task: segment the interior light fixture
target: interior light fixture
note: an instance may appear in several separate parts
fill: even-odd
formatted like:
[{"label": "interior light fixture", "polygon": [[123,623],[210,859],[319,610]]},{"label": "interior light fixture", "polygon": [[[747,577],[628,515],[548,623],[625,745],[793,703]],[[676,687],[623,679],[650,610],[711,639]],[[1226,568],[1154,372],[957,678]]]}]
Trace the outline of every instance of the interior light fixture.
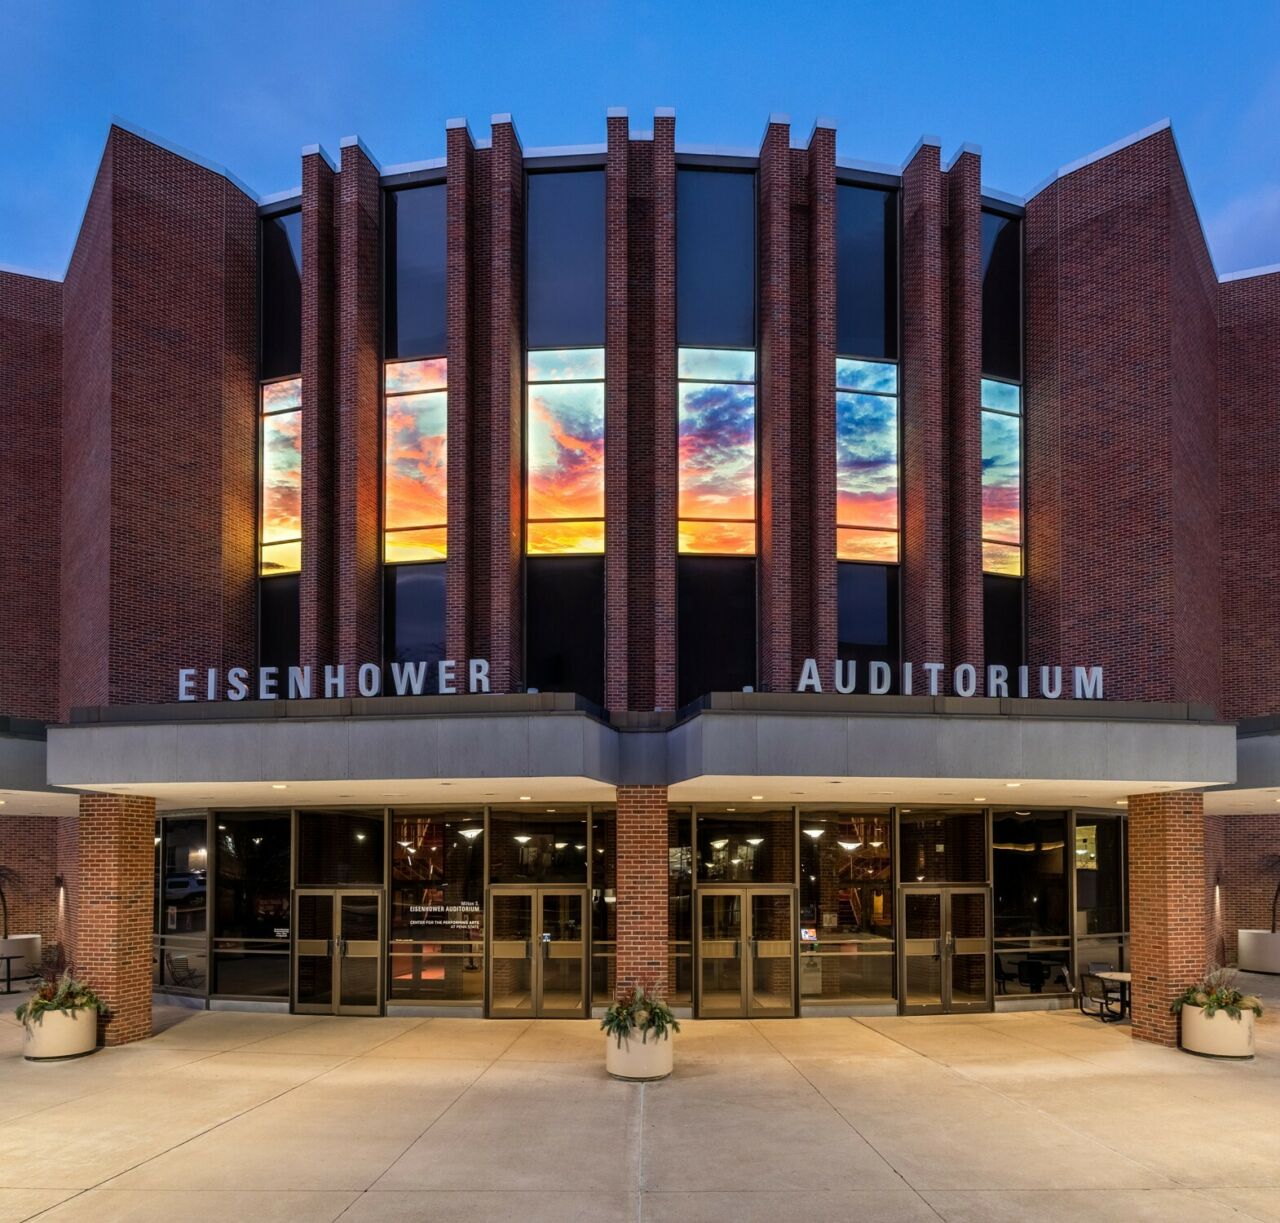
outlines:
[{"label": "interior light fixture", "polygon": [[1122,799],[1120,800],[1116,800],[1116,805],[1127,807],[1128,805],[1128,799]]},{"label": "interior light fixture", "polygon": [[529,835],[515,835],[513,839],[521,845],[527,844],[531,838]]},{"label": "interior light fixture", "polygon": [[364,842],[367,838],[367,834],[360,832],[355,833],[355,839],[359,842]]},{"label": "interior light fixture", "polygon": [[483,828],[467,828],[460,830],[460,835],[469,840],[473,840],[482,834]]},{"label": "interior light fixture", "polygon": [[566,849],[568,844],[567,842],[554,842],[554,848],[558,851]]},{"label": "interior light fixture", "polygon": [[574,848],[578,851],[585,851],[586,846],[583,844],[575,844]]},{"label": "interior light fixture", "polygon": [[986,796],[974,796],[972,801],[977,802],[983,802],[987,801]]},{"label": "interior light fixture", "polygon": [[397,844],[406,849],[410,848],[411,842],[406,840],[398,841]]},{"label": "interior light fixture", "polygon": [[860,841],[838,841],[839,847],[847,852],[852,853],[862,846]]},{"label": "interior light fixture", "polygon": [[807,828],[803,830],[805,835],[816,841],[824,835],[825,829],[821,828]]},{"label": "interior light fixture", "polygon": [[736,867],[741,863],[741,858],[734,858],[730,860],[730,864]]},{"label": "interior light fixture", "polygon": [[154,836],[154,844],[159,845],[161,840],[160,836]]},{"label": "interior light fixture", "polygon": [[751,837],[747,839],[747,843],[754,848],[759,846],[763,842],[764,838],[762,837]]},{"label": "interior light fixture", "polygon": [[263,838],[260,836],[251,838],[252,843],[255,845],[261,845]]},{"label": "interior light fixture", "polygon": [[726,848],[728,843],[728,838],[710,841],[711,848],[715,850],[722,850]]},{"label": "interior light fixture", "polygon": [[217,827],[219,831],[226,831],[227,827],[225,824],[219,824]]}]

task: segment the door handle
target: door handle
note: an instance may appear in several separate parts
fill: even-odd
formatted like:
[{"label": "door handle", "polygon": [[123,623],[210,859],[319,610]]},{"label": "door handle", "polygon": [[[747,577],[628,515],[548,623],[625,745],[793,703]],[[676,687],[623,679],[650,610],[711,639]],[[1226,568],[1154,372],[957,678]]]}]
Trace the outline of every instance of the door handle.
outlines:
[{"label": "door handle", "polygon": [[946,954],[953,957],[955,953],[955,940],[953,932],[947,930],[945,938],[944,946]]}]

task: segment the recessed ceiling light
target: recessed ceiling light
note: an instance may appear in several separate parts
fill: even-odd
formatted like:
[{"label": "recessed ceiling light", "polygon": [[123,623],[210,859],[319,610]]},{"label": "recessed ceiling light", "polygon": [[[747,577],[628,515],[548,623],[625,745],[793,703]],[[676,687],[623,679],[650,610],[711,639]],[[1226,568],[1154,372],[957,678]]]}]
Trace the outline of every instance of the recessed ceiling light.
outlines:
[{"label": "recessed ceiling light", "polygon": [[1128,807],[1128,799],[1121,799],[1116,801],[1116,805]]},{"label": "recessed ceiling light", "polygon": [[283,783],[272,783],[270,788],[277,790],[283,790],[287,788],[287,785]]},{"label": "recessed ceiling light", "polygon": [[753,794],[750,798],[754,801],[758,801],[763,800],[764,796],[760,794]]},{"label": "recessed ceiling light", "polygon": [[974,796],[972,801],[977,802],[983,802],[987,801],[986,796]]},{"label": "recessed ceiling light", "polygon": [[1006,788],[1020,788],[1022,783],[1018,782],[1010,782],[1005,784]]},{"label": "recessed ceiling light", "polygon": [[531,796],[527,795],[519,795],[519,801],[526,802],[531,801]]}]

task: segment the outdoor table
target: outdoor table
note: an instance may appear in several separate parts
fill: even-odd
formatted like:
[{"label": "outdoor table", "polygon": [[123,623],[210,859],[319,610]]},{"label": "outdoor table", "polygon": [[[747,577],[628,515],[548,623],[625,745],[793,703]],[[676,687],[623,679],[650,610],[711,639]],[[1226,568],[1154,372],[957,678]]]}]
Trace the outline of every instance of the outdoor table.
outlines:
[{"label": "outdoor table", "polygon": [[1099,979],[1118,983],[1121,988],[1121,1004],[1122,1014],[1127,1012],[1131,1015],[1129,995],[1132,972],[1124,971],[1106,970],[1094,973]]},{"label": "outdoor table", "polygon": [[12,980],[11,976],[12,968],[12,962],[15,960],[21,960],[25,961],[27,957],[25,953],[19,954],[8,954],[0,955],[0,959],[5,960],[5,994],[11,994],[17,992],[12,989]]}]

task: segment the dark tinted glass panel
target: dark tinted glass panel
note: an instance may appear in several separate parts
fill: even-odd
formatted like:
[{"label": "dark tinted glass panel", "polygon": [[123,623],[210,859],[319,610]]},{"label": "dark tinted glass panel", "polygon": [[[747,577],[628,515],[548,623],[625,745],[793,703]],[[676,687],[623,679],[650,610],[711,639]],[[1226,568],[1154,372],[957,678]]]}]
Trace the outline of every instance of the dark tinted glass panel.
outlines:
[{"label": "dark tinted glass panel", "polygon": [[891,820],[887,812],[805,812],[800,814],[800,977],[802,1001],[856,1003],[894,998]]},{"label": "dark tinted glass panel", "polygon": [[298,814],[298,885],[382,884],[384,872],[383,843],[384,822],[381,813],[303,811]]},{"label": "dark tinted glass panel", "polygon": [[446,256],[447,188],[443,183],[385,193],[386,220],[386,354],[387,358],[442,355],[446,350]]},{"label": "dark tinted glass panel", "polygon": [[287,813],[238,812],[217,814],[214,838],[217,853],[214,904],[213,994],[255,997],[289,997],[291,821]]},{"label": "dark tinted glass panel", "polygon": [[1018,381],[1022,378],[1021,338],[1022,301],[1021,296],[1021,223],[1016,219],[985,211],[982,216],[982,374]]},{"label": "dark tinted glass panel", "polygon": [[697,814],[697,878],[704,883],[794,883],[796,874],[794,816],[791,810],[743,813],[726,811]]},{"label": "dark tinted glass panel", "polygon": [[300,210],[280,216],[264,219],[261,223],[260,324],[261,334],[260,377],[264,379],[294,375],[301,372],[301,303],[302,219]]},{"label": "dark tinted glass panel", "polygon": [[996,938],[1037,937],[1069,934],[1066,862],[1068,857],[1066,813],[1037,813],[1029,814],[999,813],[993,818],[993,897],[994,933]]},{"label": "dark tinted glass panel", "polygon": [[845,185],[837,188],[837,353],[850,356],[897,358],[898,279],[897,272],[897,194],[892,191]]},{"label": "dark tinted glass panel", "polygon": [[1077,815],[1074,851],[1076,894],[1076,938],[1097,933],[1113,933],[1123,931],[1123,884],[1124,866],[1122,840],[1122,819],[1114,817]]},{"label": "dark tinted glass panel", "polygon": [[592,923],[592,997],[594,1005],[610,1006],[616,996],[617,885],[616,880],[616,818],[613,811],[592,810],[591,893]]},{"label": "dark tinted glass panel", "polygon": [[1023,663],[1023,587],[1021,579],[988,575],[983,577],[984,603],[984,652],[987,665],[1004,665],[1009,671],[1011,696],[1016,694],[1016,669]]},{"label": "dark tinted glass panel", "polygon": [[527,339],[529,348],[601,345],[604,341],[604,175],[602,171],[529,174],[527,181]]},{"label": "dark tinted glass panel", "polygon": [[755,177],[749,173],[683,169],[677,175],[677,328],[679,345],[707,347],[755,347]]},{"label": "dark tinted glass panel", "polygon": [[445,629],[446,561],[427,564],[388,566],[384,571],[385,650],[387,663],[427,662],[427,692],[438,692],[438,662],[445,657]]},{"label": "dark tinted glass panel", "polygon": [[559,557],[530,557],[526,563],[526,595],[527,617],[526,665],[528,685],[543,691],[574,692],[599,705],[603,702],[604,562],[602,557]]},{"label": "dark tinted glass panel", "polygon": [[677,559],[679,642],[679,705],[684,705],[712,691],[738,691],[755,683],[756,663],[756,568],[754,559],[742,558],[682,556]]},{"label": "dark tinted glass panel", "polygon": [[891,691],[898,692],[899,664],[898,567],[845,561],[837,565],[838,597],[838,651],[840,660],[857,662],[856,685],[859,692],[869,692],[869,666],[874,660],[889,663],[891,671]]},{"label": "dark tinted glass panel", "polygon": [[668,978],[669,1000],[674,1003],[689,1004],[691,1000],[693,972],[692,947],[692,884],[693,866],[691,814],[689,810],[670,810],[668,824]]},{"label": "dark tinted glass panel", "polygon": [[587,830],[585,813],[549,811],[544,808],[526,808],[522,810],[492,811],[490,817],[490,875],[492,883],[563,882],[587,883]]},{"label": "dark tinted glass panel", "polygon": [[900,878],[904,882],[984,882],[987,874],[987,859],[985,837],[985,817],[979,810],[953,813],[903,813],[900,817],[901,846],[900,857]]},{"label": "dark tinted glass panel", "polygon": [[392,812],[392,870],[389,925],[390,998],[483,1003],[484,854],[483,813],[480,809],[424,813]]},{"label": "dark tinted glass panel", "polygon": [[167,819],[160,822],[163,830],[162,851],[163,891],[160,934],[165,935],[202,933],[206,928],[207,896],[207,821],[202,817],[196,819]]},{"label": "dark tinted glass panel", "polygon": [[299,665],[300,637],[299,575],[292,574],[260,579],[259,585],[259,661],[262,666],[280,667],[282,675],[285,668]]}]

